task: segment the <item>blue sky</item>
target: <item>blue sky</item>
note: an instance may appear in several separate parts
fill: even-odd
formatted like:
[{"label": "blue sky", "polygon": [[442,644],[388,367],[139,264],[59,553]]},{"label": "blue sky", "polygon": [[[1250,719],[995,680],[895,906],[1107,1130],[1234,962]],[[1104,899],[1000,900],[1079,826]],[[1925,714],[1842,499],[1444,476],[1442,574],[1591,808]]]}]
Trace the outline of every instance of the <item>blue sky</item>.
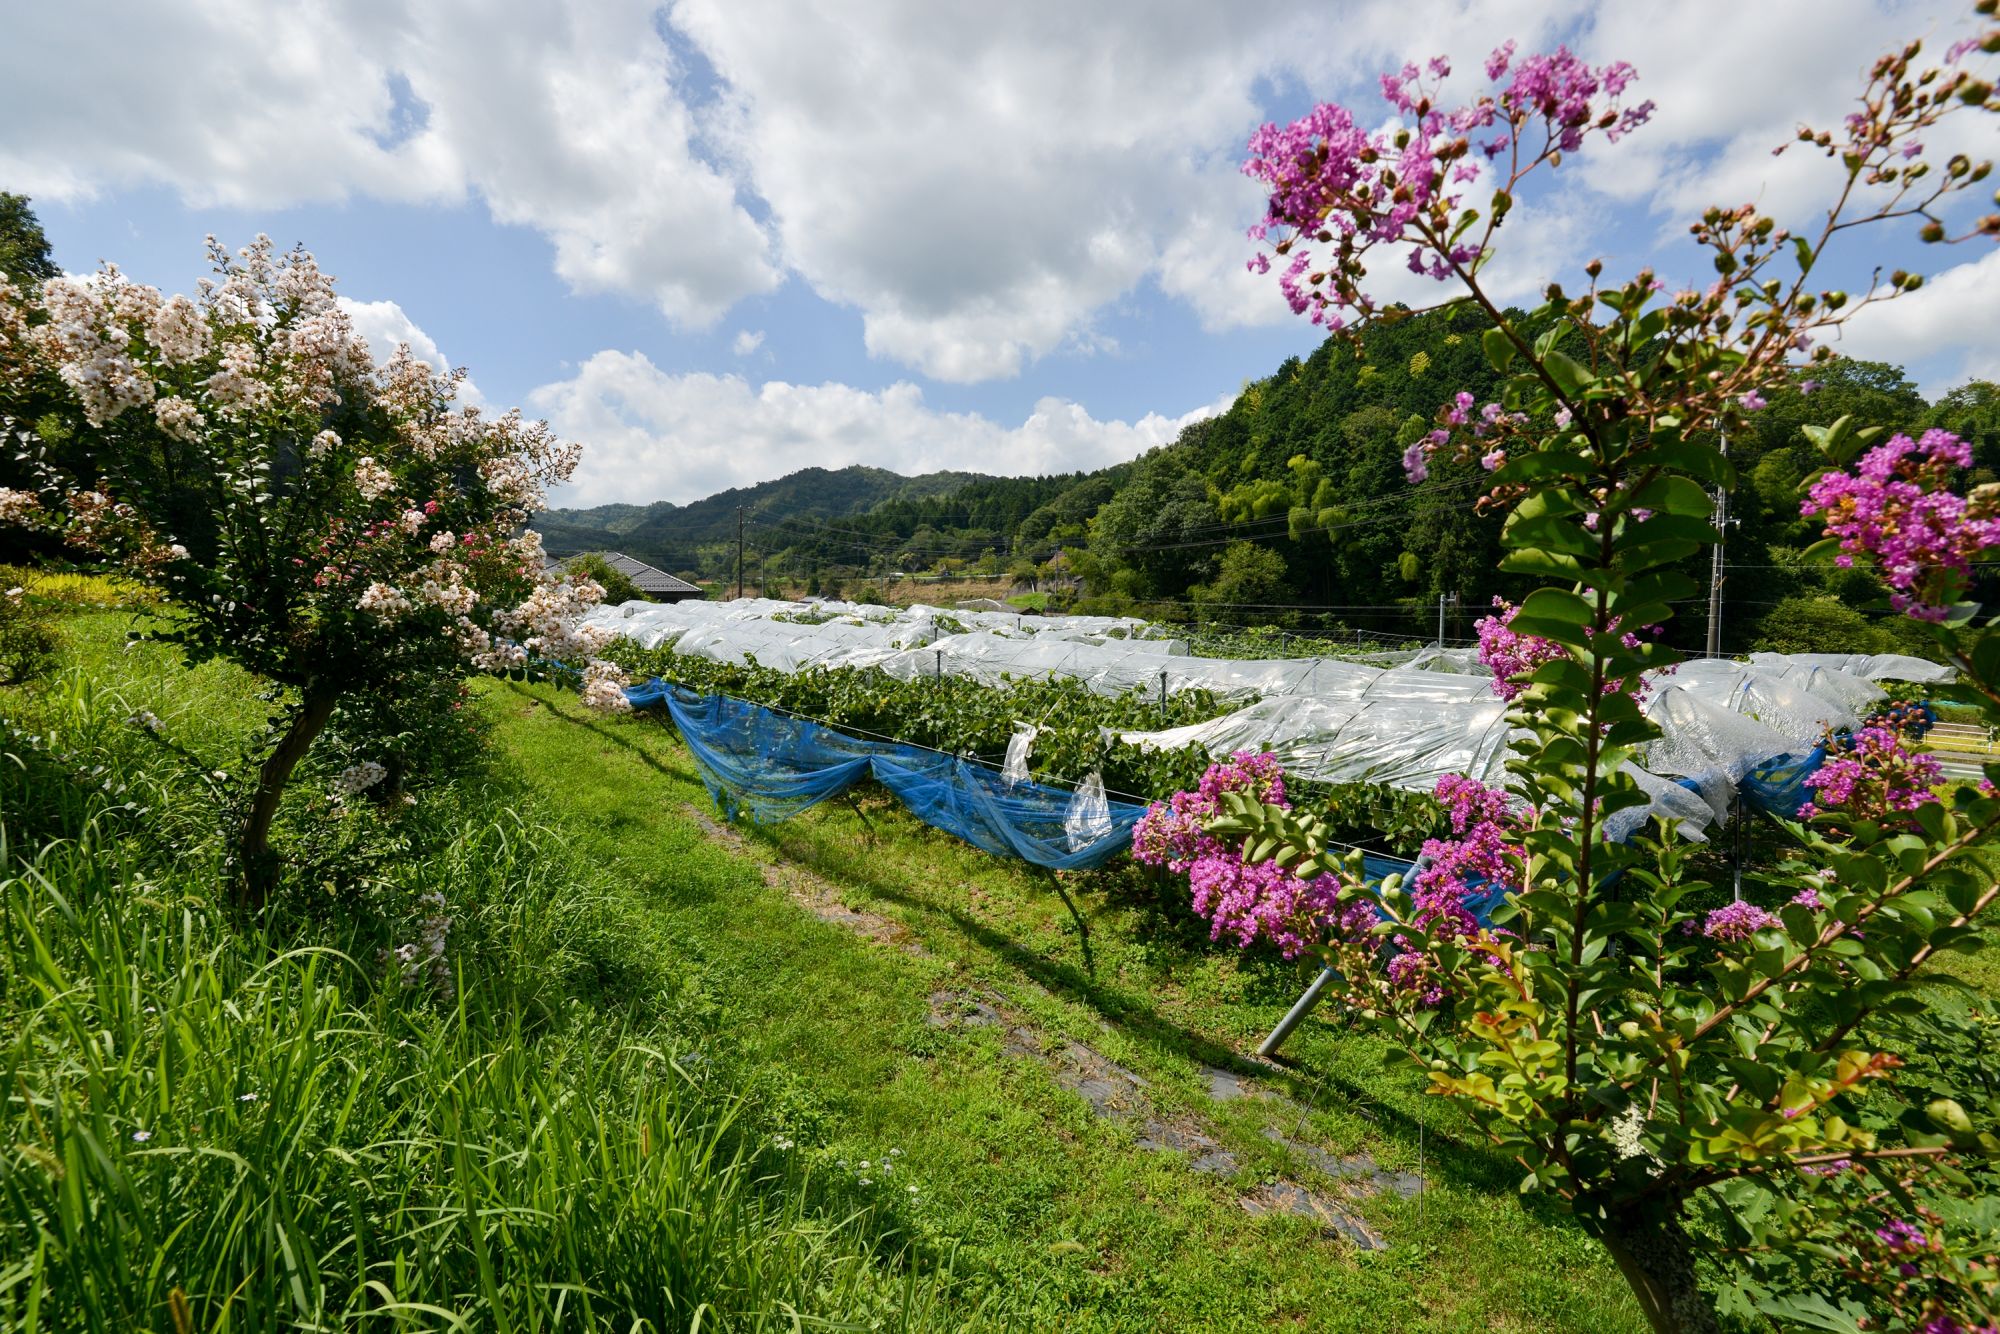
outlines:
[{"label": "blue sky", "polygon": [[[336,276],[364,332],[466,366],[489,404],[522,404],[586,446],[585,465],[559,502],[682,500],[815,464],[1026,472],[1095,467],[1155,445],[1318,339],[1242,267],[1258,196],[1235,170],[1248,131],[1328,97],[1379,117],[1375,71],[1443,51],[1467,74],[1505,36],[1532,50],[1566,40],[1592,60],[1630,59],[1660,110],[1652,126],[1568,166],[1510,222],[1495,279],[1521,297],[1589,255],[1699,280],[1680,233],[1702,203],[1754,199],[1786,218],[1824,204],[1826,164],[1768,152],[1800,118],[1831,124],[1871,56],[1913,34],[1941,49],[1967,6],[1862,0],[1596,7],[1548,0],[1403,0],[1266,13],[1206,2],[941,6],[916,0],[850,0],[837,8],[716,0],[394,4],[363,0],[277,10],[240,0],[184,6],[40,5],[9,21],[30,61],[0,89],[0,187],[30,193],[66,269],[112,259],[137,280],[185,291],[204,273],[201,236],[305,243]],[[1907,264],[1938,276],[1931,290],[1855,328],[1852,351],[1905,362],[1930,392],[2000,368],[1990,329],[2000,278],[1991,245],[1942,252],[1882,233],[1853,248],[1845,281],[1861,287],[1871,263]],[[1947,148],[1993,156],[1994,127],[1963,116]]]}]

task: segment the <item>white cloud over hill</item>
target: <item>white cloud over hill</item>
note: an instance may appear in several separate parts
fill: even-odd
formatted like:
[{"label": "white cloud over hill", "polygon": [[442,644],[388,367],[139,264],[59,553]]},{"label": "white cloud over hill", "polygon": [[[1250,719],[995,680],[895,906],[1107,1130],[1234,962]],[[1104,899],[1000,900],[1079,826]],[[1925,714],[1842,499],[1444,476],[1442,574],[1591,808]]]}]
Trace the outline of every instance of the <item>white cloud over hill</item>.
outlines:
[{"label": "white cloud over hill", "polygon": [[1019,425],[1005,426],[978,414],[941,411],[926,404],[921,388],[901,381],[874,393],[842,384],[800,385],[774,380],[757,386],[737,375],[669,374],[638,353],[603,351],[588,359],[571,378],[536,389],[528,404],[567,438],[586,442],[583,464],[555,503],[571,506],[663,498],[682,502],[811,466],[834,468],[860,463],[908,473],[953,469],[1012,475],[1094,469],[1127,459],[1170,440],[1188,423],[1221,410],[1228,402],[1205,405],[1173,419],[1152,413],[1137,421],[1099,421],[1074,402],[1044,397]]}]

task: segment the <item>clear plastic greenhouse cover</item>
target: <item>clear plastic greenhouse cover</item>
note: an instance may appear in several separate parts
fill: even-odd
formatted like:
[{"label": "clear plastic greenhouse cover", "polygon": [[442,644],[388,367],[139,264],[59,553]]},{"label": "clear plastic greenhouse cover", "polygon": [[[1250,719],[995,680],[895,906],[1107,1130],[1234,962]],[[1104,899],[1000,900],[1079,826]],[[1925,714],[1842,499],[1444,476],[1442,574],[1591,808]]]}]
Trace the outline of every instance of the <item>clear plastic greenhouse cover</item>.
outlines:
[{"label": "clear plastic greenhouse cover", "polygon": [[[1001,688],[1011,681],[1062,675],[1101,693],[1207,690],[1244,706],[1203,724],[1123,735],[1134,745],[1167,748],[1195,745],[1217,755],[1240,749],[1270,749],[1292,773],[1322,782],[1371,781],[1427,792],[1446,773],[1499,782],[1510,735],[1504,710],[1472,648],[1434,648],[1373,655],[1370,663],[1337,658],[1220,659],[1191,656],[1170,631],[1130,617],[1044,616],[920,606],[902,608],[846,602],[790,602],[758,598],[728,602],[630,603],[596,609],[591,619],[646,647],[726,663],[754,662],[785,672],[838,667],[874,667],[900,679],[952,674]],[[1633,774],[1653,799],[1651,807],[1624,814],[1632,825],[1655,813],[1681,818],[1691,836],[1724,812],[1734,792],[1797,791],[1797,772],[1827,730],[1852,729],[1884,696],[1878,680],[1950,680],[1951,669],[1903,655],[1756,655],[1750,661],[1694,660],[1652,676],[1645,708],[1663,732]]]},{"label": "clear plastic greenhouse cover", "polygon": [[1752,664],[1781,663],[1838,670],[1871,681],[1885,680],[1918,683],[1949,683],[1957,678],[1956,668],[1907,655],[1895,654],[1793,654],[1755,653],[1749,656]]}]

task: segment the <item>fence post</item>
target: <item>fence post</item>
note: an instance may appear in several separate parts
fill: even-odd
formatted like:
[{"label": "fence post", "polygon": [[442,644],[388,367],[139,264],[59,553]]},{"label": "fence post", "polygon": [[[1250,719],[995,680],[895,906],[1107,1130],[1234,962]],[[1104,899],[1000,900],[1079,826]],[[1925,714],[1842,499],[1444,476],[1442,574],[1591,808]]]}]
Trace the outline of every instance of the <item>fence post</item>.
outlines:
[{"label": "fence post", "polygon": [[1162,669],[1160,673],[1160,714],[1163,727],[1167,721],[1168,714],[1167,709],[1167,687],[1168,673],[1166,669]]},{"label": "fence post", "polygon": [[935,662],[936,664],[935,668],[934,679],[941,681],[942,671],[942,649],[934,649]]}]

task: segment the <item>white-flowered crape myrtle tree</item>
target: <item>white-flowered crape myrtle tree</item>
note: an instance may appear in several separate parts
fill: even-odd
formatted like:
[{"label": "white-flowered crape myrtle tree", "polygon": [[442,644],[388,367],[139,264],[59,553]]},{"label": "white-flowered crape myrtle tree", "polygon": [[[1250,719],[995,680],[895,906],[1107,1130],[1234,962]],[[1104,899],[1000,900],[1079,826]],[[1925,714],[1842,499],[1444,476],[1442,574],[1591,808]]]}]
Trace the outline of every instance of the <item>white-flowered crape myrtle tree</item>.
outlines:
[{"label": "white-flowered crape myrtle tree", "polygon": [[[1455,833],[1428,846],[1425,869],[1377,894],[1311,811],[1286,805],[1275,775],[1226,772],[1149,818],[1137,851],[1190,871],[1197,907],[1240,940],[1321,954],[1339,972],[1340,994],[1521,1170],[1520,1191],[1554,1198],[1607,1246],[1657,1330],[1719,1330],[1719,1311],[1811,1328],[1959,1334],[2000,1325],[2000,1087],[1993,1079],[1990,1030],[1941,1004],[1940,956],[1976,948],[1996,909],[2000,764],[1982,782],[1948,788],[1892,735],[1893,717],[1836,739],[1776,862],[1749,871],[1744,900],[1708,910],[1685,844],[1658,826],[1619,839],[1606,826],[1647,801],[1629,770],[1660,732],[1642,708],[1649,672],[1672,661],[1651,632],[1700,590],[1679,568],[1715,539],[1708,488],[1733,484],[1716,436],[1788,382],[1804,389],[1853,312],[1922,287],[1916,273],[1879,273],[1853,298],[1826,279],[1826,261],[1856,228],[1907,227],[1929,242],[2000,240],[1986,160],[1926,147],[1994,121],[1995,0],[1979,0],[1971,27],[1931,64],[1916,43],[1881,57],[1840,129],[1800,128],[1789,148],[1830,158],[1831,208],[1795,229],[1749,205],[1711,209],[1692,229],[1717,278],[1672,292],[1647,270],[1615,283],[1588,261],[1582,291],[1553,286],[1528,318],[1495,302],[1485,273],[1528,178],[1645,126],[1653,104],[1630,100],[1634,68],[1501,47],[1484,64],[1493,91],[1458,106],[1442,100],[1447,59],[1382,77],[1391,120],[1330,105],[1253,138],[1247,170],[1269,186],[1268,238],[1293,308],[1337,329],[1405,315],[1369,297],[1370,266],[1385,258],[1431,276],[1489,317],[1484,351],[1506,382],[1495,402],[1460,393],[1404,460],[1414,479],[1439,455],[1481,460],[1491,483],[1481,504],[1505,512],[1503,568],[1547,583],[1481,629],[1485,656],[1518,729],[1504,792],[1459,780],[1440,786]],[[1877,571],[1889,611],[1915,617],[1961,674],[1956,697],[2000,721],[2000,623],[1967,599],[1973,563],[2000,547],[2000,487],[1963,488],[1970,450],[1944,430],[1914,440],[1849,420],[1808,432],[1825,462],[1800,504],[1827,526],[1826,557]],[[1498,887],[1505,904],[1484,922],[1467,907]]]},{"label": "white-flowered crape myrtle tree", "polygon": [[431,676],[521,667],[538,659],[590,660],[584,698],[596,708],[624,706],[617,669],[592,659],[603,637],[580,621],[602,592],[593,582],[546,573],[538,536],[523,525],[575,466],[581,450],[514,411],[493,415],[456,401],[464,372],[441,373],[403,350],[379,365],[337,302],[332,281],[303,249],[280,253],[262,236],[234,255],[210,238],[214,274],[194,296],[165,296],[107,266],[93,276],[52,278],[34,287],[0,278],[0,415],[9,445],[0,521],[36,526],[115,566],[162,594],[165,625],[158,633],[194,659],[226,657],[282,688],[284,703],[233,811],[238,876],[250,902],[267,894],[278,868],[270,834],[287,781],[340,702],[364,692],[396,691]]}]

